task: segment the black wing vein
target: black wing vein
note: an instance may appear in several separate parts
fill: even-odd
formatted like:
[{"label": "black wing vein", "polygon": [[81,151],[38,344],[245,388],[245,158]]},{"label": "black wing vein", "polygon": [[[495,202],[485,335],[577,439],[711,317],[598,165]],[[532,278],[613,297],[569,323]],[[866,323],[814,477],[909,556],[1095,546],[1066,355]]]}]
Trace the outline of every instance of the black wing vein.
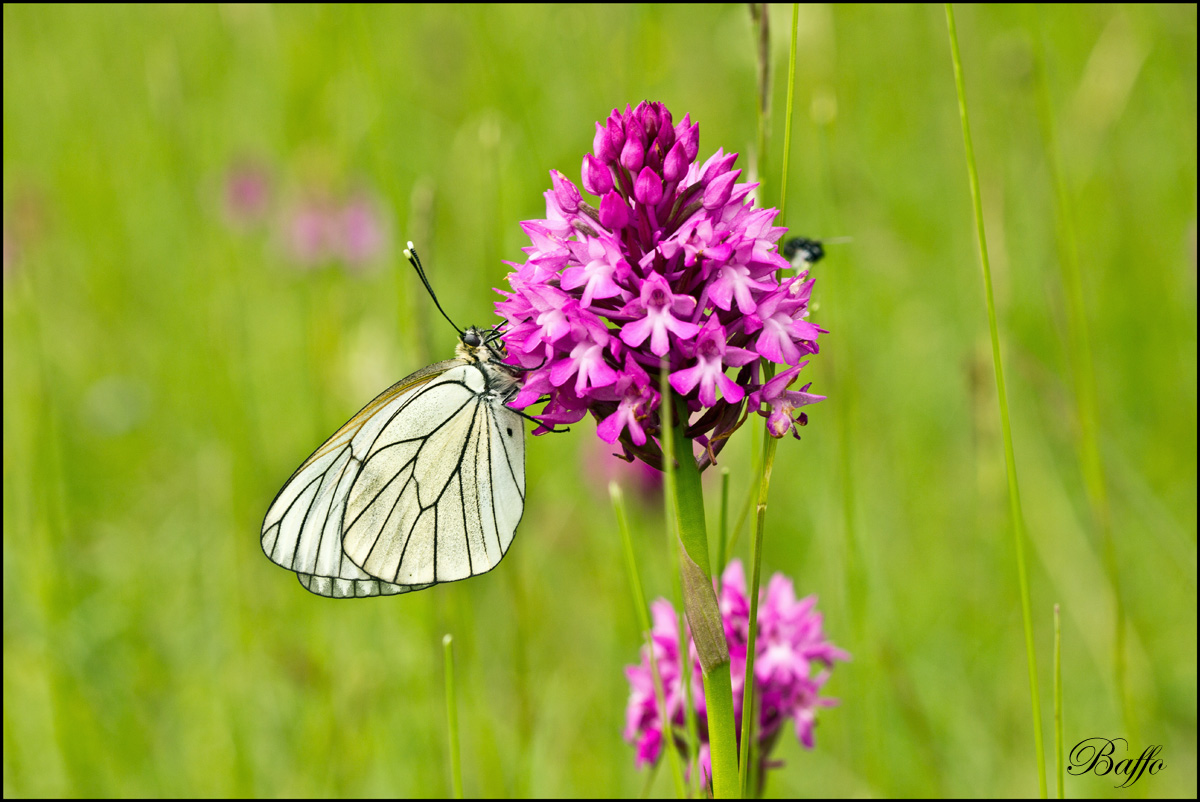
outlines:
[{"label": "black wing vein", "polygon": [[511,458],[505,438],[500,435],[500,431],[504,431],[496,417],[495,410],[489,407],[489,412],[496,427],[499,440],[504,451],[506,462],[513,480],[515,486],[523,503],[524,501],[524,493],[523,482],[519,482],[516,477]]},{"label": "black wing vein", "polygon": [[490,505],[494,531],[496,536],[496,542],[498,553],[503,557],[506,552],[503,546],[500,533],[500,528],[496,514],[496,489],[492,482],[492,451],[489,440],[484,448],[487,462],[487,472],[485,475],[489,484]]},{"label": "black wing vein", "polygon": [[404,532],[396,531],[403,543],[391,584],[395,583],[412,538],[412,534],[423,517],[430,509],[434,510],[433,548],[434,560],[434,582],[437,583],[437,515],[436,508],[457,475],[461,486],[461,470],[467,447],[478,420],[479,408],[482,399],[479,393],[460,382],[441,382],[433,387],[443,387],[449,384],[461,385],[472,394],[453,413],[423,436],[396,441],[380,448],[368,458],[368,462],[392,447],[406,443],[421,441],[416,453],[396,471],[394,476],[382,486],[343,532],[353,527],[392,483],[403,474],[406,468],[417,461],[427,446],[432,435],[457,417],[467,405],[473,402],[477,403],[456,465],[434,499],[427,505],[421,503],[421,486],[414,469],[397,494],[393,506],[375,534],[370,548],[362,561],[363,567],[369,562],[396,510],[410,484],[416,484],[416,502],[418,511]]},{"label": "black wing vein", "polygon": [[[400,405],[376,433],[370,444],[364,453],[370,455],[379,437],[403,410],[427,392],[453,385],[460,386],[467,390],[473,397],[477,393],[463,382],[457,381],[430,382],[412,395],[413,396]],[[456,412],[424,436],[427,437],[431,435],[452,418],[472,399],[468,398],[465,402],[454,411]],[[424,438],[410,438],[409,440],[396,442],[411,442]]]}]

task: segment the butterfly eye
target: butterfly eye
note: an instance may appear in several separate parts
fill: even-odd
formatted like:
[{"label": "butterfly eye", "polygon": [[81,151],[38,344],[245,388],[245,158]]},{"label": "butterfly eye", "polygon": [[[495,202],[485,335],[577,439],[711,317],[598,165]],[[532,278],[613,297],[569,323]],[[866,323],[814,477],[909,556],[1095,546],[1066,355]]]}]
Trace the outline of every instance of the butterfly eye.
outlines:
[{"label": "butterfly eye", "polygon": [[478,333],[472,330],[470,330],[463,335],[462,340],[464,344],[470,347],[477,347],[481,345],[482,341]]}]

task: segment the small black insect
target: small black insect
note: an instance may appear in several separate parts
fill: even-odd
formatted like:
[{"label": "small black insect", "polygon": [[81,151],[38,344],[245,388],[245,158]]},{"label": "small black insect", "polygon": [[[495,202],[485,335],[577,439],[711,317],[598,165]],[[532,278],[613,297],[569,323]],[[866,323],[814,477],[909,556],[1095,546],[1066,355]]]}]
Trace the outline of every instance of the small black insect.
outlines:
[{"label": "small black insect", "polygon": [[796,267],[801,267],[814,264],[824,258],[825,252],[821,241],[804,237],[796,237],[788,240],[782,245],[782,255]]}]

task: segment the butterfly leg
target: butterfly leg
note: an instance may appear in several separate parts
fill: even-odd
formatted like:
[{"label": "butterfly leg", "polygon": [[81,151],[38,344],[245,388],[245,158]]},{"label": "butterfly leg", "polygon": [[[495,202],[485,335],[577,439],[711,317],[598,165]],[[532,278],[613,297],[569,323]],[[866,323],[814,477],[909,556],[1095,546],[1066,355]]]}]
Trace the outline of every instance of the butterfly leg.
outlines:
[{"label": "butterfly leg", "polygon": [[569,431],[569,426],[559,429],[538,419],[508,405],[506,408],[523,418],[535,423],[543,427],[547,427],[550,433],[564,433]]},{"label": "butterfly leg", "polygon": [[505,364],[504,366],[507,370],[520,373],[525,373],[538,370],[546,364],[547,359],[543,359],[543,362],[536,366],[529,368]]}]

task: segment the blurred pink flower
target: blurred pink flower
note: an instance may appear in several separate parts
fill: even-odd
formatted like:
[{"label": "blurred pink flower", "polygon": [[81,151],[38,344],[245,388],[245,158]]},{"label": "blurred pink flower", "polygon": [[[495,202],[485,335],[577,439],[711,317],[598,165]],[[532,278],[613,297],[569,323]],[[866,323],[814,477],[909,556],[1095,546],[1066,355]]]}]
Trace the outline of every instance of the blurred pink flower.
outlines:
[{"label": "blurred pink flower", "polygon": [[595,438],[588,438],[587,444],[580,453],[584,463],[584,472],[597,493],[607,500],[609,483],[616,481],[628,495],[636,496],[646,503],[660,502],[663,483],[663,473],[639,460],[627,461],[614,453],[615,447]]},{"label": "blurred pink flower", "polygon": [[267,217],[270,210],[272,189],[270,175],[266,168],[258,164],[247,162],[230,167],[225,177],[224,192],[224,212],[226,220],[232,227],[244,230],[262,223]]},{"label": "blurred pink flower", "polygon": [[338,221],[335,209],[332,204],[323,199],[312,197],[298,203],[287,213],[284,225],[285,248],[287,253],[299,267],[312,268],[330,260],[336,254],[338,239]]},{"label": "blurred pink flower", "polygon": [[377,201],[365,192],[360,192],[351,197],[343,206],[338,215],[337,227],[339,254],[346,264],[351,267],[360,267],[369,263],[382,254],[387,240],[385,223]]},{"label": "blurred pink flower", "polygon": [[15,256],[15,247],[7,227],[3,229],[3,274],[6,279],[10,274],[12,269]]},{"label": "blurred pink flower", "polygon": [[7,279],[52,232],[54,219],[53,213],[54,209],[40,185],[32,183],[22,183],[12,188],[12,197],[8,205],[3,223],[3,274]]},{"label": "blurred pink flower", "polygon": [[[823,631],[822,615],[815,610],[815,595],[797,601],[792,580],[777,572],[760,595],[754,678],[758,713],[754,735],[762,769],[783,765],[767,759],[785,722],[790,719],[798,740],[810,750],[814,745],[814,727],[818,708],[836,705],[837,700],[819,696],[835,662],[849,660],[849,655],[828,641]],[[643,647],[639,664],[626,667],[626,675],[631,687],[624,738],[635,744],[637,766],[659,760],[665,741],[647,650]],[[730,651],[735,716],[740,740],[742,707],[749,628],[749,603],[741,561],[733,560],[724,571],[718,600]],[[664,691],[669,729],[681,733],[686,725],[686,696],[683,689],[676,610],[667,600],[659,599],[652,604],[653,622],[651,640]],[[707,739],[707,719],[699,659],[689,633],[689,655],[691,662],[691,692],[702,743],[698,756],[705,779],[711,776]],[[685,740],[675,736],[682,749]]]},{"label": "blurred pink flower", "polygon": [[349,269],[360,270],[381,256],[387,243],[387,230],[379,203],[373,196],[361,191],[343,202],[312,192],[289,210],[284,216],[283,229],[284,248],[288,256],[300,267],[311,268],[338,260]]}]

